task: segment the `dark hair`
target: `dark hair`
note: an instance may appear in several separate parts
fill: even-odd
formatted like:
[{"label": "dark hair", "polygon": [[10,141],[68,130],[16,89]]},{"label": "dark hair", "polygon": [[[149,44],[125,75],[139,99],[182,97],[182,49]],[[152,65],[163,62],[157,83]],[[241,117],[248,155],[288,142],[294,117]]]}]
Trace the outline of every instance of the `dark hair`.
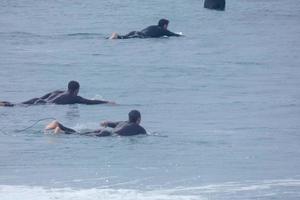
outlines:
[{"label": "dark hair", "polygon": [[79,89],[80,86],[78,82],[76,81],[70,81],[68,84],[68,90],[69,92],[73,92],[78,89]]},{"label": "dark hair", "polygon": [[137,110],[131,110],[128,114],[129,118],[129,122],[136,123],[134,122],[138,122],[136,121],[141,118],[141,115],[139,111]]},{"label": "dark hair", "polygon": [[168,25],[169,23],[170,22],[166,19],[160,19],[158,23],[158,26],[163,27],[164,25]]}]

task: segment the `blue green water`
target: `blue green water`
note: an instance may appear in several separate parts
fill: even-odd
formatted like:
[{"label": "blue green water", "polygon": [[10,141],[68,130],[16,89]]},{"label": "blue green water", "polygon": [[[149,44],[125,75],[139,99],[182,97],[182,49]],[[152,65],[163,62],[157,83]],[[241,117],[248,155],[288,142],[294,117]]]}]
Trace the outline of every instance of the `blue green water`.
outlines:
[{"label": "blue green water", "polygon": [[[117,0],[104,2],[95,0],[81,1],[52,0],[44,1],[9,1],[1,0],[0,8],[0,100],[20,102],[56,89],[65,89],[69,80],[77,80],[81,83],[80,95],[89,98],[101,98],[117,101],[117,106],[102,105],[94,106],[79,105],[65,106],[52,105],[6,108],[0,108],[0,199],[194,199],[299,199],[300,195],[300,68],[300,27],[300,3],[292,0],[282,1],[234,0],[228,1],[225,13],[203,9],[203,1],[195,0],[185,1],[157,0],[145,1],[129,0],[121,1]],[[101,120],[125,120],[130,109],[139,109],[142,114],[142,124],[151,135],[144,137],[118,137],[98,138],[73,135],[62,135],[44,134],[43,127],[52,120],[45,120],[22,132],[16,131],[26,128],[37,120],[50,117],[56,118],[64,124],[77,129],[98,128]],[[139,30],[156,23],[161,17],[170,19],[169,30],[183,33],[186,37],[176,38],[118,40],[105,40],[113,32],[126,33],[133,30]]]}]

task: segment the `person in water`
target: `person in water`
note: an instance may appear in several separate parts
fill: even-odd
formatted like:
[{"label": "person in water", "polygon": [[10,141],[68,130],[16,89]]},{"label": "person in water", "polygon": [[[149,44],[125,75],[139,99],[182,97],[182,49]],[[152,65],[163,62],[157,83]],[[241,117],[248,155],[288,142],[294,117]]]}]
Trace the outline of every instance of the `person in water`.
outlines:
[{"label": "person in water", "polygon": [[141,115],[139,111],[137,110],[131,110],[128,114],[128,121],[115,122],[107,121],[102,122],[101,124],[104,128],[109,127],[113,130],[109,131],[105,129],[99,129],[92,131],[80,133],[70,128],[66,127],[59,122],[55,120],[56,121],[53,121],[45,127],[45,130],[54,130],[54,133],[62,133],[60,132],[67,134],[76,134],[76,133],[81,135],[94,136],[100,137],[109,136],[113,134],[119,135],[122,136],[129,136],[141,134],[146,134],[146,130],[141,126],[140,125],[141,119]]},{"label": "person in water", "polygon": [[112,35],[108,38],[111,39],[121,39],[140,38],[157,38],[165,36],[171,37],[169,36],[176,36],[178,37],[182,35],[175,33],[174,33],[170,31],[166,28],[168,28],[169,21],[166,19],[160,19],[158,23],[158,25],[153,25],[146,28],[140,31],[133,31],[125,35],[120,35],[117,33],[112,33]]},{"label": "person in water", "polygon": [[[68,84],[68,90],[66,91],[59,91],[61,90],[54,91],[44,95],[44,96],[38,98],[34,98],[27,101],[25,101],[21,103],[20,104],[27,105],[34,105],[51,103],[54,104],[63,104],[61,105],[68,104],[77,104],[75,103],[81,104],[85,104],[89,105],[98,104],[110,103],[114,104],[114,102],[99,100],[94,100],[86,99],[78,95],[79,90],[80,86],[78,82],[76,81],[70,81]],[[18,105],[18,104],[14,104],[6,101],[0,101],[0,106],[13,106]]]}]

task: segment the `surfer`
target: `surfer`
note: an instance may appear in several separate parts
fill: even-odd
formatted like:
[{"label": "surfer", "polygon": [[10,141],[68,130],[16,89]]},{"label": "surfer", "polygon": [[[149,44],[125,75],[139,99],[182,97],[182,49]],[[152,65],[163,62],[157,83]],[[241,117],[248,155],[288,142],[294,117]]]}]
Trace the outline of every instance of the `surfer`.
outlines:
[{"label": "surfer", "polygon": [[117,122],[105,121],[101,123],[100,123],[103,128],[109,127],[113,129],[111,131],[104,129],[99,129],[92,131],[80,133],[70,128],[66,127],[59,122],[55,120],[56,121],[53,121],[45,127],[45,130],[53,130],[55,134],[56,133],[74,134],[75,133],[82,135],[95,136],[101,137],[105,136],[109,136],[113,134],[119,135],[122,136],[129,136],[141,134],[146,134],[146,130],[141,126],[140,125],[141,119],[141,115],[139,111],[137,110],[131,110],[128,114],[128,121],[121,121]]},{"label": "surfer", "polygon": [[[66,91],[57,90],[44,95],[44,96],[38,98],[34,98],[23,102],[18,104],[29,105],[47,104],[48,103],[65,105],[66,104],[77,104],[75,103],[82,104],[92,105],[95,104],[100,104],[109,103],[114,104],[114,102],[107,101],[101,100],[94,100],[86,99],[80,96],[78,96],[80,86],[78,82],[76,81],[70,81],[68,84],[68,90]],[[6,101],[0,101],[0,106],[7,106],[11,107],[17,105]]]},{"label": "surfer", "polygon": [[140,38],[157,38],[165,36],[171,37],[169,36],[176,36],[178,37],[182,35],[175,33],[174,33],[170,31],[166,28],[168,28],[169,21],[166,19],[160,19],[158,23],[158,25],[152,25],[140,31],[133,31],[125,35],[119,35],[119,34],[114,32],[108,39],[121,39]]}]

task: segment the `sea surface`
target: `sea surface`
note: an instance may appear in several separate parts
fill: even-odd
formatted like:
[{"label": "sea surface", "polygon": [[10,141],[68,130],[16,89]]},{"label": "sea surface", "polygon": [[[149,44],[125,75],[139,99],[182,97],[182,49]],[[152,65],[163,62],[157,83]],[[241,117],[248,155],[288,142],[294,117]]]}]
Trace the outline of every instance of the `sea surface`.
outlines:
[{"label": "sea surface", "polygon": [[[300,200],[300,1],[290,0],[228,0],[225,12],[203,9],[203,0],[113,0],[109,1],[91,0],[15,0],[0,0],[0,100],[21,102],[57,89],[66,89],[68,81],[77,80],[81,83],[80,96],[115,101],[118,105],[53,105],[0,107],[0,200],[6,200],[109,200],[239,200],[243,199],[282,200]],[[79,130],[96,129],[103,120],[126,120],[130,109],[139,109],[142,114],[142,124],[150,135],[146,136],[96,138],[78,135],[56,135],[50,132],[44,132],[45,125],[55,119],[68,126]],[[169,30],[182,33],[186,36],[177,38],[110,40],[104,39],[114,32],[125,34],[133,30],[139,30],[156,23],[161,18],[170,19]]]}]

